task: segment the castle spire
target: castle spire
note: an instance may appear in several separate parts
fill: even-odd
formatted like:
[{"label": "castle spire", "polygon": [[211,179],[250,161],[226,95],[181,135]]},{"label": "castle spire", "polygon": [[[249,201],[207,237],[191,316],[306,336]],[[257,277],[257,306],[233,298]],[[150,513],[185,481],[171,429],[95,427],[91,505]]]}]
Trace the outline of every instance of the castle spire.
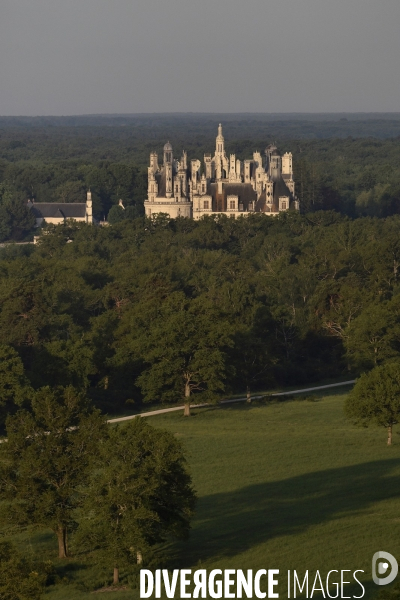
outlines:
[{"label": "castle spire", "polygon": [[222,132],[222,124],[219,124],[218,129],[218,134],[216,140],[216,154],[222,156],[223,156],[225,152],[224,147],[224,138]]}]

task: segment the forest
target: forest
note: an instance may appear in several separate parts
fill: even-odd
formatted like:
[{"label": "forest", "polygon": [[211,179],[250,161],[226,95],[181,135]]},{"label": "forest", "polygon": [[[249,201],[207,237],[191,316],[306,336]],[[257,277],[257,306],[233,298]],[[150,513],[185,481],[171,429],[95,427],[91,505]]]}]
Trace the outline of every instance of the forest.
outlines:
[{"label": "forest", "polygon": [[[0,118],[0,241],[32,239],[34,222],[25,205],[28,199],[44,202],[84,202],[87,189],[92,189],[94,216],[99,220],[106,220],[110,211],[121,198],[128,209],[126,216],[130,219],[143,215],[143,203],[147,193],[147,168],[150,151],[160,152],[168,139],[178,154],[185,148],[190,158],[202,158],[204,153],[213,151],[218,122],[223,122],[227,153],[235,152],[241,160],[251,157],[255,150],[262,151],[271,142],[276,143],[281,152],[293,152],[294,176],[303,214],[319,210],[334,210],[349,217],[370,216],[384,217],[400,212],[400,118],[396,115],[188,115],[145,115],[139,116],[40,118]],[[110,214],[110,221],[118,220],[118,210]]]},{"label": "forest", "polygon": [[[317,211],[307,215],[285,214],[273,219],[260,214],[238,219],[209,217],[198,222],[185,219],[171,220],[162,216],[152,220],[142,217],[104,228],[75,224],[51,227],[36,246],[9,245],[0,251],[0,328],[4,374],[14,371],[32,388],[61,385],[86,390],[98,406],[111,415],[148,402],[190,402],[192,397],[213,400],[233,392],[237,393],[355,374],[398,356],[400,348],[399,266],[400,262],[400,216],[381,218],[363,217],[353,220],[334,211]],[[3,389],[2,408],[8,412],[14,401]]]}]

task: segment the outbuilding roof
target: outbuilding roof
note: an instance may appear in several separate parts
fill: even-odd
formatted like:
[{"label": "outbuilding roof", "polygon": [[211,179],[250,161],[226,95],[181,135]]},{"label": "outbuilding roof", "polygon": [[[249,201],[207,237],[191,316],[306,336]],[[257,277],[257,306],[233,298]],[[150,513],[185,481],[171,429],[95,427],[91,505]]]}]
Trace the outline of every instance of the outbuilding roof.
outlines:
[{"label": "outbuilding roof", "polygon": [[57,202],[53,203],[33,202],[28,201],[28,206],[36,218],[53,218],[64,219],[85,218],[86,214],[86,203],[59,203]]}]

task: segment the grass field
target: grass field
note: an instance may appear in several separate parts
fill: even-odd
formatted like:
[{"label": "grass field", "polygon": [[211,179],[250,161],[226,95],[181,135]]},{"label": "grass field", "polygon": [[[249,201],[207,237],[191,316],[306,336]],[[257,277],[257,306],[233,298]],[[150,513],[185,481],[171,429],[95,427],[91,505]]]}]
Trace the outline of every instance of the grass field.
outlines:
[{"label": "grass field", "polygon": [[[380,428],[358,429],[345,420],[343,413],[344,396],[337,391],[331,395],[313,396],[314,401],[290,401],[268,404],[237,405],[199,410],[188,420],[178,412],[152,418],[151,425],[171,430],[184,444],[199,499],[191,536],[188,542],[169,547],[170,568],[231,568],[244,569],[279,568],[281,572],[279,591],[281,599],[286,597],[286,571],[293,568],[302,573],[307,569],[314,573],[318,569],[325,573],[331,569],[365,569],[366,598],[376,595],[377,587],[371,584],[371,558],[376,551],[385,550],[400,558],[400,425],[394,436],[394,446],[386,447],[386,431]],[[69,585],[50,589],[44,598],[50,600],[87,600],[94,597],[78,590],[73,582]],[[94,578],[93,570],[72,560],[65,567],[66,574],[73,578]],[[44,533],[31,539],[32,548],[46,555],[56,547],[51,537]],[[111,593],[111,598],[138,598],[138,592]],[[353,593],[361,594],[358,587]]]}]

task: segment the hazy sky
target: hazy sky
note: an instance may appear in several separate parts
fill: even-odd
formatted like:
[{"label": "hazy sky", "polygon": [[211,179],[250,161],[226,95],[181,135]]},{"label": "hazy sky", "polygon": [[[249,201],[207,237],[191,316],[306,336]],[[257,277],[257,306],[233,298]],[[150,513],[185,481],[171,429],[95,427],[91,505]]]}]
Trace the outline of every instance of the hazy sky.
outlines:
[{"label": "hazy sky", "polygon": [[0,0],[0,115],[62,115],[104,113],[164,112],[303,112],[400,111],[400,0]]}]

